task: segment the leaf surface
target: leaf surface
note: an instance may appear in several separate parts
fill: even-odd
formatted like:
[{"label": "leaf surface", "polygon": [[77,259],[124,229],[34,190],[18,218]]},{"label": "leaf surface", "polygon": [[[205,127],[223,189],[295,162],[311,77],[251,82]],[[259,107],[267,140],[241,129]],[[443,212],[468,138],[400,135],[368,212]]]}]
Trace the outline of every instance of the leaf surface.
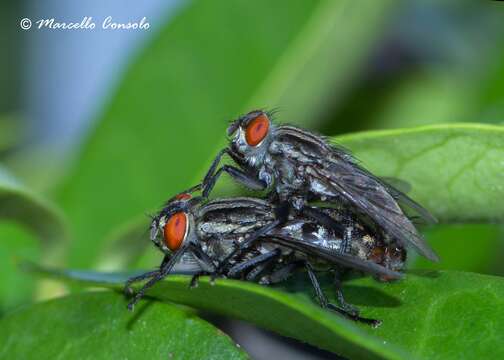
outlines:
[{"label": "leaf surface", "polygon": [[40,237],[43,243],[46,248],[52,248],[68,235],[66,227],[61,213],[58,208],[45,199],[34,193],[21,184],[18,180],[5,169],[0,166],[0,219],[18,222],[28,228]]},{"label": "leaf surface", "polygon": [[[503,350],[499,345],[504,339],[504,280],[498,277],[455,271],[411,271],[404,280],[392,283],[381,283],[369,278],[356,278],[344,283],[344,291],[347,301],[359,307],[363,316],[382,320],[383,324],[376,329],[362,324],[358,324],[322,309],[310,299],[313,295],[311,286],[305,274],[299,273],[292,280],[275,287],[268,287],[242,281],[218,279],[213,286],[206,278],[201,278],[198,288],[188,289],[189,277],[179,275],[172,275],[154,287],[148,294],[153,298],[181,303],[243,320],[350,358],[377,358],[398,359],[402,358],[459,359],[462,354],[467,354],[467,358],[477,358],[489,356],[489,350],[504,356]],[[102,286],[120,289],[127,277],[124,273],[104,273],[73,271],[44,271],[47,275],[94,286]],[[334,290],[331,279],[322,277],[323,288],[330,299],[334,300]]]},{"label": "leaf surface", "polygon": [[25,259],[29,258],[38,261],[55,264],[61,263],[67,243],[68,235],[66,224],[58,208],[48,201],[33,192],[22,184],[4,168],[0,166],[0,259],[1,263],[0,270],[0,313],[16,303],[27,301],[32,295],[35,284],[19,272],[15,262],[17,257],[21,256]]},{"label": "leaf surface", "polygon": [[448,125],[435,125],[406,129],[361,132],[337,137],[334,141],[350,149],[362,163],[366,167],[378,176],[390,176],[405,180],[412,185],[411,197],[428,209],[443,223],[483,223],[504,221],[504,156],[504,127],[480,124],[450,124]]},{"label": "leaf surface", "polygon": [[22,308],[7,315],[0,322],[0,358],[9,359],[179,359],[247,359],[247,355],[235,345],[229,337],[191,312],[172,305],[158,302],[144,302],[134,314],[126,310],[126,302],[121,295],[109,291],[101,292],[81,293]]}]

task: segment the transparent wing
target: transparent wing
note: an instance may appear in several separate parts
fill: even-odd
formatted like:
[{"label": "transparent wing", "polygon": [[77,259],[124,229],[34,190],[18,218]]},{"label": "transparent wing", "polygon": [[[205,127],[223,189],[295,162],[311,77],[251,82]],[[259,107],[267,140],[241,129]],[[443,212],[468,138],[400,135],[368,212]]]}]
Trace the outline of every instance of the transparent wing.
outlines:
[{"label": "transparent wing", "polygon": [[304,168],[306,174],[324,185],[328,191],[350,204],[355,210],[364,214],[384,229],[384,231],[406,245],[410,244],[422,255],[433,261],[439,261],[438,257],[417,231],[415,227],[399,206],[399,202],[412,209],[429,222],[435,222],[434,217],[426,210],[402,192],[359,166],[349,151],[342,147],[330,145],[324,137],[290,126],[282,126],[277,129],[277,137],[281,143],[290,145],[282,155],[291,161],[297,163],[298,168]]},{"label": "transparent wing", "polygon": [[404,180],[388,177],[381,177],[380,180],[387,188],[392,195],[399,203],[401,207],[406,208],[410,210],[416,215],[422,219],[426,224],[435,224],[439,221],[426,209],[405,194],[411,191],[411,185]]},{"label": "transparent wing", "polygon": [[376,275],[389,277],[397,280],[403,276],[401,273],[391,270],[372,262],[362,260],[354,256],[338,253],[306,241],[301,241],[292,237],[281,235],[276,235],[266,240],[304,253],[307,255],[322,259],[334,265],[338,265]]},{"label": "transparent wing", "polygon": [[[401,194],[402,200],[409,199],[406,195],[401,193],[397,190],[393,190],[389,187],[385,186],[375,177],[355,164],[338,164],[334,162],[324,168],[313,168],[313,171],[316,176],[325,180],[326,185],[359,210],[368,216],[385,230],[389,234],[403,243],[412,245],[420,254],[433,261],[439,261],[438,257],[417,231],[414,225],[401,209],[398,204],[395,197]],[[410,205],[419,210],[423,208],[411,199]]]}]

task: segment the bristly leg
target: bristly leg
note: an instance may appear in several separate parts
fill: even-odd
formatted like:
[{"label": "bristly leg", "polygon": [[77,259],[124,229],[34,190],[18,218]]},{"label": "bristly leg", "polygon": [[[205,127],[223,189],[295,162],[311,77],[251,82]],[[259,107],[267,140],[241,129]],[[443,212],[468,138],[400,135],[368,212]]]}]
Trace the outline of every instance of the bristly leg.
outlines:
[{"label": "bristly leg", "polygon": [[126,282],[124,286],[124,294],[127,296],[133,295],[133,290],[131,287],[132,284],[136,282],[142,281],[156,276],[160,273],[160,270],[156,270],[148,272],[134,277],[129,278]]},{"label": "bristly leg", "polygon": [[202,272],[201,275],[205,272],[211,273],[215,273],[217,270],[215,265],[211,258],[203,251],[200,245],[198,245],[190,243],[188,247],[192,252],[201,262],[205,267]]},{"label": "bristly leg", "polygon": [[380,320],[365,318],[359,316],[354,313],[351,313],[344,309],[340,307],[329,302],[327,298],[323,292],[317,279],[313,268],[311,264],[306,260],[305,265],[306,270],[311,281],[317,298],[321,307],[337,312],[342,315],[352,320],[364,323],[372,326],[373,327],[377,327],[381,324]]},{"label": "bristly leg", "polygon": [[276,269],[267,276],[267,284],[274,284],[279,283],[287,279],[298,269],[304,266],[304,261],[298,260],[294,261],[286,264]]},{"label": "bristly leg", "polygon": [[218,268],[218,272],[225,273],[227,274],[227,270],[229,265],[229,261],[237,256],[241,256],[244,252],[250,248],[254,242],[258,240],[261,237],[267,235],[270,231],[276,227],[281,223],[279,220],[275,220],[252,233],[242,243],[238,244],[232,252],[219,264]]},{"label": "bristly leg", "polygon": [[250,270],[245,277],[245,280],[248,281],[258,282],[262,284],[267,284],[263,281],[265,276],[268,276],[272,274],[275,266],[278,262],[278,257],[273,257],[259,264],[255,267]]},{"label": "bristly leg", "polygon": [[342,284],[340,279],[340,275],[341,274],[337,273],[334,278],[334,282],[335,286],[337,299],[339,304],[340,308],[344,310],[348,313],[354,316],[358,316],[359,312],[358,308],[348,303],[344,298],[343,292],[342,289]]},{"label": "bristly leg", "polygon": [[132,277],[127,280],[124,286],[124,290],[123,290],[126,296],[128,296],[133,295],[133,291],[131,287],[132,284],[141,281],[157,276],[170,260],[170,256],[169,255],[165,255],[160,266],[158,270],[156,270],[144,273],[137,276]]},{"label": "bristly leg", "polygon": [[337,234],[341,236],[345,236],[346,228],[340,223],[334,220],[333,218],[317,208],[308,206],[303,206],[302,213],[316,221],[317,221],[326,226],[333,229]]},{"label": "bristly leg", "polygon": [[144,296],[146,291],[150,288],[169,274],[173,267],[187,249],[187,246],[181,248],[171,256],[167,262],[163,261],[162,265],[158,273],[154,276],[142,287],[128,304],[128,308],[131,312],[133,309],[135,304]]},{"label": "bristly leg", "polygon": [[197,288],[199,284],[199,279],[202,274],[203,276],[203,273],[197,273],[192,276],[189,286],[190,289]]},{"label": "bristly leg", "polygon": [[203,197],[208,197],[216,182],[218,178],[219,178],[223,171],[227,173],[234,179],[239,183],[252,190],[264,190],[267,186],[264,182],[238,168],[228,165],[224,165],[218,169],[213,176],[209,177],[203,185]]},{"label": "bristly leg", "polygon": [[243,262],[237,264],[232,267],[228,272],[229,277],[235,277],[241,274],[250,268],[254,267],[271,259],[278,257],[280,254],[280,249],[275,249],[269,252],[261,254]]}]

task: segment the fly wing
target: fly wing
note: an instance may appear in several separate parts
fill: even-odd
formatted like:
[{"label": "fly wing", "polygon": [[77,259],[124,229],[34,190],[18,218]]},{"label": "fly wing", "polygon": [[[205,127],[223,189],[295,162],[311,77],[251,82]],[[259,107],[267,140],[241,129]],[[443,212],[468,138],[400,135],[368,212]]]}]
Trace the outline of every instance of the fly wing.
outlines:
[{"label": "fly wing", "polygon": [[420,254],[433,261],[439,261],[438,257],[423,239],[413,224],[398,205],[398,201],[404,203],[422,216],[431,221],[435,219],[422,207],[411,199],[407,195],[376,177],[366,170],[359,166],[349,151],[342,147],[331,145],[325,138],[291,126],[281,126],[276,129],[276,136],[280,143],[290,145],[285,146],[281,156],[289,158],[305,168],[306,175],[310,176],[312,182],[316,182],[324,187],[322,195],[333,194],[345,200],[357,210],[363,213],[379,225],[389,234],[403,243],[412,245]]},{"label": "fly wing", "polygon": [[385,186],[375,177],[355,164],[339,164],[333,161],[330,165],[323,168],[319,167],[311,167],[310,170],[315,177],[325,179],[325,184],[336,193],[351,204],[356,208],[368,216],[385,230],[389,234],[403,243],[412,245],[420,254],[433,261],[438,261],[439,259],[435,253],[428,245],[417,231],[415,227],[408,217],[404,214],[390,190]]},{"label": "fly wing", "polygon": [[393,177],[380,177],[378,178],[382,181],[381,182],[393,189],[397,190],[405,194],[409,193],[412,189],[411,184],[410,184],[406,181]]},{"label": "fly wing", "polygon": [[267,241],[281,245],[291,249],[299,251],[309,256],[320,258],[332,264],[342,266],[376,275],[389,277],[395,279],[402,278],[403,274],[391,270],[372,262],[362,260],[354,256],[338,253],[322,247],[307,241],[301,241],[295,238],[284,235],[276,235],[273,237],[268,237]]},{"label": "fly wing", "polygon": [[390,193],[399,203],[402,207],[406,207],[412,211],[428,224],[436,224],[438,221],[429,211],[409,197],[406,193],[410,191],[411,185],[404,181],[399,179],[391,178],[387,177],[387,178],[382,177],[380,179],[382,183],[386,186]]}]

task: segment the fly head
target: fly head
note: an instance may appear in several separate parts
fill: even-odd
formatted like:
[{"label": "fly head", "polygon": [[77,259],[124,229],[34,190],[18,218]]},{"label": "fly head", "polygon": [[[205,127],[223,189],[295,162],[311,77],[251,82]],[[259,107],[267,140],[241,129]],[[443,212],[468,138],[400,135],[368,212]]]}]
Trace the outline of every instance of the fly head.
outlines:
[{"label": "fly head", "polygon": [[175,196],[166,203],[164,208],[153,218],[150,227],[150,237],[153,242],[163,253],[168,254],[176,251],[182,247],[186,243],[196,241],[194,213],[195,208],[199,205],[200,198],[194,197],[188,193],[182,193]]},{"label": "fly head", "polygon": [[255,168],[260,166],[267,152],[273,137],[274,127],[271,121],[271,114],[262,110],[254,110],[239,118],[232,123],[228,128],[228,136],[232,136],[230,147],[232,152],[243,158],[246,163]]}]

